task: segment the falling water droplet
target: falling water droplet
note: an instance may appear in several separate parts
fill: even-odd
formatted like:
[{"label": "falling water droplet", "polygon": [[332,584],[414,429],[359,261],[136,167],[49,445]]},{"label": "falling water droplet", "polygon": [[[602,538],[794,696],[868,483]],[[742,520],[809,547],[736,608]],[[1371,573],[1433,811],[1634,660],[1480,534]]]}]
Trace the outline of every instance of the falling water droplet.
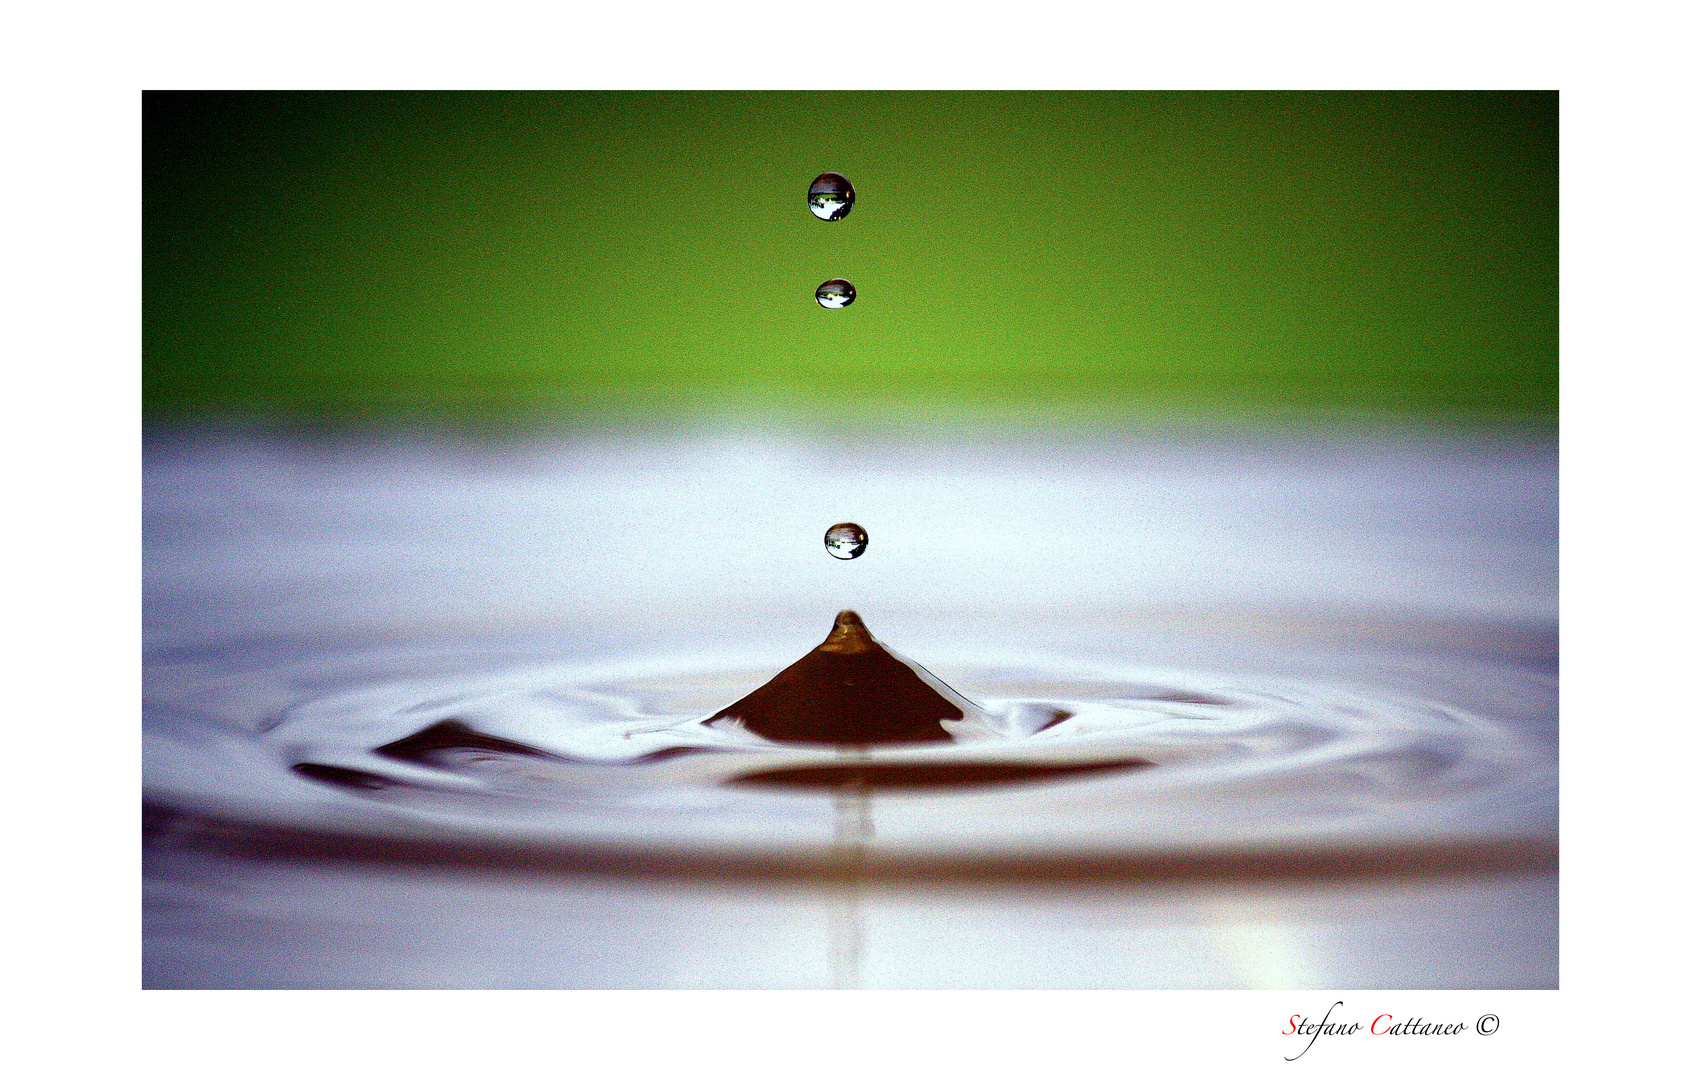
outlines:
[{"label": "falling water droplet", "polygon": [[829,554],[838,559],[845,560],[855,559],[864,553],[868,544],[868,535],[862,527],[854,523],[846,523],[835,524],[825,533],[824,544]]},{"label": "falling water droplet", "polygon": [[816,290],[815,299],[822,307],[835,310],[849,306],[856,298],[856,289],[848,280],[836,278],[822,283]]},{"label": "falling water droplet", "polygon": [[855,190],[849,180],[841,174],[829,172],[821,174],[812,181],[808,192],[807,203],[811,213],[821,220],[830,221],[840,220],[849,214],[855,203]]}]

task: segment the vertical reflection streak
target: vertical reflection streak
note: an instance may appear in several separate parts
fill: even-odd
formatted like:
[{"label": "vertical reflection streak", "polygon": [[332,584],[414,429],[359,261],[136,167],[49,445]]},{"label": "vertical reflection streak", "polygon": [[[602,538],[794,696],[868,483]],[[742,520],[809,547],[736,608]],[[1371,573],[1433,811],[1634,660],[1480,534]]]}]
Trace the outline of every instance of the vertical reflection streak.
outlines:
[{"label": "vertical reflection streak", "polygon": [[[867,841],[873,837],[870,799],[865,781],[853,777],[837,787],[835,795],[835,825],[833,857],[837,887],[829,893],[829,917],[832,939],[833,989],[848,990],[861,988],[861,965],[865,944],[865,931],[861,910],[861,884]],[[866,748],[846,746],[840,748],[841,756],[854,759],[867,759]]]}]

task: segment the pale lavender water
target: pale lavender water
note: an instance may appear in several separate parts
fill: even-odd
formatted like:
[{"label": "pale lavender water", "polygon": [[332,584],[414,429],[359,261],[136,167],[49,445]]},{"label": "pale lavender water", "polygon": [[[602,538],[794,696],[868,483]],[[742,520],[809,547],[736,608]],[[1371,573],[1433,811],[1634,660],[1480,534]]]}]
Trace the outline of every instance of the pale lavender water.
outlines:
[{"label": "pale lavender water", "polygon": [[[147,785],[152,811],[146,981],[158,986],[1543,986],[1555,982],[1554,454],[1551,439],[1357,429],[1344,436],[1170,429],[994,441],[967,433],[848,438],[711,429],[667,439],[615,434],[483,442],[419,435],[307,440],[233,431],[157,438],[147,457]],[[988,710],[947,745],[872,752],[881,761],[1059,762],[1140,753],[1156,768],[1046,782],[840,797],[727,783],[755,769],[832,760],[835,751],[764,746],[696,723],[803,654],[842,606],[858,608],[876,633]],[[466,753],[421,765],[373,751],[445,719],[553,756]],[[880,541],[852,564],[822,554],[821,523],[855,519]],[[304,763],[382,779],[362,788],[303,775]]]}]

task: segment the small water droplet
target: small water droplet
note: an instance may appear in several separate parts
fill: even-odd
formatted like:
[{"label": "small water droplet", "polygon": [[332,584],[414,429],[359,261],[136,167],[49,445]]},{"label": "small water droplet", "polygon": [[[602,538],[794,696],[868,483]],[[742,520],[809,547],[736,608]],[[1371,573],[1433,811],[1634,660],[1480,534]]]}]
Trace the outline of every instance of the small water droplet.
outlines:
[{"label": "small water droplet", "polygon": [[865,552],[868,542],[868,535],[862,527],[854,523],[842,523],[832,526],[825,535],[824,544],[829,554],[836,558],[843,560],[855,559]]},{"label": "small water droplet", "polygon": [[849,306],[856,298],[856,289],[848,280],[836,278],[822,283],[815,292],[815,299],[822,307],[835,310]]},{"label": "small water droplet", "polygon": [[819,175],[813,180],[808,191],[807,204],[812,214],[823,221],[838,221],[848,215],[855,203],[855,190],[849,180],[841,174],[830,172]]}]

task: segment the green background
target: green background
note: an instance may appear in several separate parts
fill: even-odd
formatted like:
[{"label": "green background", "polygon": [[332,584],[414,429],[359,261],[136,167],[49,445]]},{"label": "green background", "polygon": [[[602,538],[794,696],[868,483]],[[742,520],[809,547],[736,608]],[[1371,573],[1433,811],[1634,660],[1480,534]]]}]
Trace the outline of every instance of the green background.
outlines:
[{"label": "green background", "polygon": [[[647,415],[694,408],[1142,410],[1320,408],[1553,422],[1557,414],[1558,97],[1553,93],[153,93],[144,96],[144,381],[146,413],[156,419],[209,413],[510,415],[538,410]],[[851,177],[859,200],[845,221],[820,223],[804,207],[809,180],[830,169]],[[857,303],[836,313],[813,303],[814,286],[839,275],[857,284]]]}]

